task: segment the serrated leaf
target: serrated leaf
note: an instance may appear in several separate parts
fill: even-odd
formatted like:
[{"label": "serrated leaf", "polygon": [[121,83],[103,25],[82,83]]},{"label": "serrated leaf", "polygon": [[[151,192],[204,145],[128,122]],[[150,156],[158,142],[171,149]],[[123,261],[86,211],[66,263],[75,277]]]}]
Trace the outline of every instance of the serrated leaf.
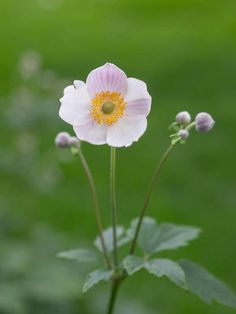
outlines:
[{"label": "serrated leaf", "polygon": [[94,271],[88,274],[88,275],[83,286],[83,293],[87,292],[90,289],[95,285],[102,281],[105,282],[110,281],[108,280],[112,277],[113,271],[111,270],[102,269],[98,269]]},{"label": "serrated leaf", "polygon": [[[188,242],[198,237],[201,230],[197,227],[178,225],[168,223],[164,223],[157,225],[156,221],[152,218],[148,217],[144,217],[142,225],[140,231],[138,239],[138,243],[141,248],[145,254],[149,254],[167,250],[177,249],[177,248],[188,245]],[[136,219],[131,222],[131,225],[127,232],[128,237],[133,238],[137,225],[138,219]]]},{"label": "serrated leaf", "polygon": [[[112,227],[109,227],[103,231],[103,235],[106,246],[108,252],[112,252],[113,250],[113,232]],[[130,241],[130,237],[129,239],[126,235],[125,237],[125,231],[124,227],[120,226],[117,226],[116,229],[117,243],[117,247],[119,247],[125,244]],[[95,245],[100,252],[102,252],[102,250],[101,241],[99,236],[98,235],[94,242]]]},{"label": "serrated leaf", "polygon": [[123,261],[123,266],[125,270],[126,270],[129,275],[131,275],[138,271],[144,267],[144,262],[143,258],[137,257],[133,255],[128,255]]},{"label": "serrated leaf", "polygon": [[98,260],[98,257],[96,253],[90,250],[84,249],[71,249],[73,250],[69,250],[61,252],[57,254],[57,257],[61,258],[65,258],[71,260],[75,260],[79,262],[93,262]]},{"label": "serrated leaf", "polygon": [[170,281],[174,282],[174,283],[182,288],[186,289],[187,288],[186,283],[185,274],[181,267],[175,262],[169,259],[154,259],[147,262],[145,263],[145,267],[149,273],[150,273],[158,277],[166,276]]},{"label": "serrated leaf", "polygon": [[179,264],[169,259],[163,259],[159,258],[146,261],[142,258],[132,255],[130,255],[125,258],[123,262],[123,266],[126,271],[127,271],[128,275],[132,275],[136,272],[142,269],[146,269],[149,273],[159,277],[165,276],[171,281],[182,288],[187,289],[185,274],[181,267],[180,268]]},{"label": "serrated leaf", "polygon": [[229,287],[215,277],[205,269],[197,264],[187,260],[180,260],[179,264],[183,270],[184,270],[188,289],[194,294],[198,296],[201,299],[208,304],[211,304],[213,300],[214,300],[221,304],[236,308],[236,297]]},{"label": "serrated leaf", "polygon": [[156,246],[153,252],[159,252],[165,250],[171,250],[186,246],[188,245],[189,241],[196,239],[199,235],[201,231],[201,229],[196,227],[190,226],[178,225],[167,223],[163,223],[158,226],[158,234],[159,232],[157,243],[156,241]]}]

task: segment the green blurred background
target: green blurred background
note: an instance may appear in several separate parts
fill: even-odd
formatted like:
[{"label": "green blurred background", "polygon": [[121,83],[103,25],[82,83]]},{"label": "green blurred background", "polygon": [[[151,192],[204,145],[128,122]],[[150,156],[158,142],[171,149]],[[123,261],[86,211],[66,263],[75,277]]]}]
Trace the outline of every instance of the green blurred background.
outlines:
[{"label": "green blurred background", "polygon": [[[183,257],[193,259],[206,267],[236,290],[235,260],[236,256],[235,167],[236,61],[236,0],[119,0],[0,0],[0,97],[1,109],[0,132],[0,172],[1,176],[0,205],[0,313],[6,314],[51,313],[83,314],[102,313],[108,297],[108,285],[101,285],[83,297],[81,290],[84,269],[75,263],[58,260],[54,255],[59,251],[90,243],[96,235],[94,218],[86,180],[79,161],[73,158],[68,151],[60,151],[54,147],[54,136],[61,130],[73,131],[58,116],[59,100],[65,87],[75,79],[84,79],[92,69],[109,61],[124,69],[128,76],[139,78],[147,82],[153,103],[147,131],[139,142],[126,149],[119,149],[117,159],[117,174],[118,216],[120,224],[128,226],[129,221],[137,215],[144,198],[146,187],[156,162],[168,144],[168,126],[178,111],[187,110],[193,115],[201,111],[210,112],[216,121],[216,127],[211,134],[193,134],[186,145],[178,147],[163,171],[160,185],[153,195],[148,213],[159,221],[168,221],[199,226],[204,230],[200,239],[188,247],[166,255],[177,259]],[[125,283],[120,294],[116,313],[143,314],[181,314],[186,313],[229,314],[235,311],[216,304],[209,307],[193,296],[187,294],[165,280],[158,280],[141,272]],[[109,147],[83,144],[85,154],[92,169],[97,186],[105,225],[110,225],[108,184],[109,174]]]}]

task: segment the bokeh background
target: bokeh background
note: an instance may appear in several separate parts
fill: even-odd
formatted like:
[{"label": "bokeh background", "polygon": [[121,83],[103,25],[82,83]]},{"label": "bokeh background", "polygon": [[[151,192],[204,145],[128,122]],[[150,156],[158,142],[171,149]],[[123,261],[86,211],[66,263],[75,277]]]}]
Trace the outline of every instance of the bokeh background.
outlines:
[{"label": "bokeh background", "polygon": [[[152,198],[148,214],[159,220],[199,226],[204,230],[200,238],[189,247],[164,255],[177,259],[183,257],[193,259],[206,267],[236,290],[236,273],[235,269],[236,251],[235,241],[236,237],[235,127],[236,101],[236,0],[219,1],[213,0],[40,0],[0,0],[0,102],[1,106],[0,123],[0,278],[0,314],[79,313],[83,314],[102,313],[107,301],[109,286],[102,284],[83,297],[81,291],[84,267],[73,262],[58,260],[55,256],[58,251],[90,244],[96,235],[96,230],[88,186],[80,164],[68,151],[60,151],[54,147],[54,137],[60,130],[73,131],[58,116],[59,100],[65,87],[75,79],[85,79],[90,70],[109,61],[124,69],[128,76],[140,78],[147,82],[153,102],[147,131],[139,142],[126,149],[119,149],[117,159],[117,175],[118,215],[119,223],[128,226],[129,221],[137,215],[144,198],[146,188],[156,162],[169,142],[168,126],[178,111],[187,110],[194,116],[201,111],[211,112],[216,121],[216,128],[209,134],[192,134],[187,144],[178,147],[163,171],[161,181]],[[234,310],[215,304],[209,307],[193,296],[185,293],[164,279],[158,280],[142,272],[126,282],[120,294],[116,313],[161,314],[205,313],[210,314],[233,314]],[[108,182],[109,176],[109,146],[92,146],[84,143],[83,148],[97,184],[105,226],[110,225],[109,196]]]}]

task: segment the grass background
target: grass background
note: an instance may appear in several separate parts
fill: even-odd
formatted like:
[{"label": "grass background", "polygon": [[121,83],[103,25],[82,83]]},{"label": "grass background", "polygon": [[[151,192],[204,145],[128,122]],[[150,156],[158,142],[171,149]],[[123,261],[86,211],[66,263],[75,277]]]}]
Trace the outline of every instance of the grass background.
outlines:
[{"label": "grass background", "polygon": [[[168,144],[168,126],[178,111],[187,110],[193,115],[201,111],[210,112],[216,121],[216,127],[211,134],[192,134],[186,145],[178,147],[163,171],[160,185],[153,195],[148,213],[158,220],[199,226],[204,230],[200,239],[189,247],[167,255],[174,258],[187,257],[201,263],[236,290],[235,260],[236,256],[235,169],[235,110],[236,91],[235,84],[236,62],[236,2],[232,0],[219,1],[185,0],[84,0],[2,0],[0,4],[0,52],[0,101],[1,109],[0,132],[0,171],[1,175],[0,208],[1,245],[0,254],[0,313],[98,313],[99,306],[104,307],[107,299],[108,287],[102,286],[83,297],[80,290],[82,277],[78,265],[56,261],[55,252],[85,243],[94,238],[96,234],[90,196],[80,163],[65,152],[58,151],[54,146],[54,138],[57,132],[62,130],[73,131],[58,116],[59,100],[65,87],[75,79],[85,79],[90,70],[109,61],[124,69],[128,76],[137,77],[147,82],[153,103],[147,131],[138,143],[126,149],[119,149],[117,159],[117,178],[118,214],[119,222],[127,226],[129,221],[136,216],[143,200],[147,184],[156,162]],[[160,281],[141,273],[124,284],[116,313],[149,313],[178,314],[182,313],[231,314],[233,310],[217,305],[207,306],[196,298],[183,292],[164,280]],[[105,146],[93,146],[82,144],[97,183],[105,224],[109,225],[110,221],[108,185],[109,171],[109,148]],[[33,70],[27,69],[27,61],[33,63]]]}]

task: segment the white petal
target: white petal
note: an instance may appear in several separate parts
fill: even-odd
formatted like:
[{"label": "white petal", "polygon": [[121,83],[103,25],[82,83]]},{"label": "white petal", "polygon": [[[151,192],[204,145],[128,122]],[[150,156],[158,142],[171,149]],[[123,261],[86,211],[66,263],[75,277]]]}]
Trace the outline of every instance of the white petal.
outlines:
[{"label": "white petal", "polygon": [[88,76],[86,82],[89,94],[93,97],[98,93],[100,92],[104,92],[108,91],[113,92],[113,91],[121,93],[123,96],[126,92],[127,88],[127,77],[125,73],[115,65],[110,63],[106,63],[106,64],[92,71]]},{"label": "white petal", "polygon": [[133,116],[124,116],[121,118],[115,123],[109,127],[108,126],[107,135],[107,144],[111,146],[117,147],[121,147],[123,146],[127,147],[131,145],[133,142],[138,141],[138,140],[144,133],[147,127],[147,120],[145,116],[141,115],[137,115]]},{"label": "white petal", "polygon": [[106,142],[107,130],[107,126],[104,124],[99,124],[93,120],[90,114],[90,112],[79,117],[75,122],[74,126],[74,130],[78,138],[81,140],[97,145],[105,144]]},{"label": "white petal", "polygon": [[75,89],[76,88],[72,85],[70,85],[64,88],[64,95],[72,93]]},{"label": "white petal", "polygon": [[142,98],[145,99],[151,98],[150,94],[148,93],[147,86],[145,82],[134,78],[128,78],[127,80],[128,86],[127,91],[125,95],[125,100],[127,101],[131,101]]},{"label": "white petal", "polygon": [[74,80],[73,84],[74,82],[74,87],[77,89],[81,88],[85,86],[85,82],[84,82],[80,80]]},{"label": "white petal", "polygon": [[78,118],[78,116],[90,110],[90,98],[87,91],[86,86],[80,88],[76,88],[72,85],[67,87],[66,87],[64,91],[64,96],[60,99],[61,105],[59,112],[59,116],[65,121],[68,123],[73,125],[74,121]]}]

